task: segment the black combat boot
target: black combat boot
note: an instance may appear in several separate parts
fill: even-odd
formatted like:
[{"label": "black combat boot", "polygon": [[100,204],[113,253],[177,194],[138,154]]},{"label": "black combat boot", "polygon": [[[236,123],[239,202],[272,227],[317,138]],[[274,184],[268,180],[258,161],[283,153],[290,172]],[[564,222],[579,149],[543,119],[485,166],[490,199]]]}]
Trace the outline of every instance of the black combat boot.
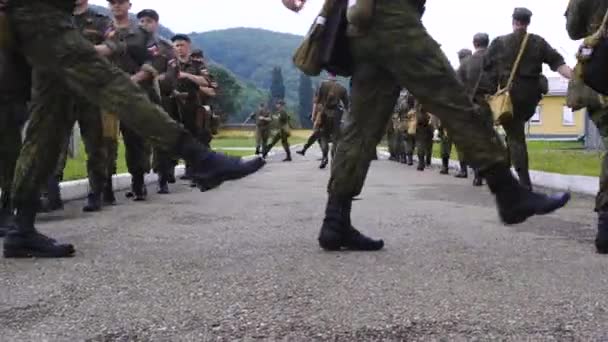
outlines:
[{"label": "black combat boot", "polygon": [[96,212],[101,210],[102,208],[102,195],[98,193],[94,193],[92,192],[87,195],[87,200],[85,205],[83,208],[83,212]]},{"label": "black combat boot", "polygon": [[207,191],[217,187],[226,181],[236,180],[247,176],[256,172],[262,168],[266,163],[263,158],[258,157],[246,161],[241,158],[228,156],[221,153],[214,152],[194,142],[186,136],[177,145],[177,152],[185,159],[190,161],[193,166],[193,178],[201,191]]},{"label": "black combat boot", "polygon": [[291,153],[288,149],[286,152],[286,158],[282,161],[285,162],[291,162],[292,160]]},{"label": "black combat boot", "polygon": [[321,169],[325,169],[327,166],[329,162],[328,158],[326,157],[324,157],[321,162],[321,163],[319,167]]},{"label": "black combat boot", "polygon": [[424,171],[425,167],[425,156],[420,154],[418,156],[418,165],[417,170],[420,171]]},{"label": "black combat boot", "polygon": [[485,178],[491,191],[495,196],[499,215],[502,221],[506,224],[516,224],[521,223],[530,217],[536,215],[545,215],[551,213],[567,204],[571,198],[570,193],[564,192],[551,195],[547,195],[533,192],[520,185],[514,177],[507,165],[501,165],[493,168],[482,174],[483,178]]},{"label": "black combat boot", "polygon": [[408,166],[412,166],[414,162],[413,161],[413,153],[408,153],[406,156],[407,160],[407,164]]},{"label": "black combat boot", "polygon": [[47,185],[47,198],[48,202],[47,205],[48,211],[52,211],[61,210],[64,208],[63,202],[61,196],[60,185],[58,177],[54,175],[48,178]]},{"label": "black combat boot", "polygon": [[449,173],[449,157],[442,157],[442,168],[441,166],[440,174],[444,175],[448,175]]},{"label": "black combat boot", "polygon": [[430,154],[426,156],[426,166],[429,167],[432,165],[432,154],[431,156]]},{"label": "black combat boot", "polygon": [[350,250],[361,251],[376,251],[382,249],[384,245],[383,240],[374,240],[362,234],[352,226],[350,217],[352,206],[352,199],[339,199],[335,196],[330,196],[327,203],[325,215],[318,239],[320,247],[328,251]]},{"label": "black combat boot", "polygon": [[45,236],[38,232],[34,226],[36,210],[35,205],[23,207],[18,206],[15,221],[15,227],[9,231],[4,241],[3,253],[5,258],[27,258],[31,257],[44,258],[55,258],[70,257],[74,255],[75,251],[74,247],[70,244],[60,244],[55,240]]},{"label": "black combat boot", "polygon": [[169,176],[163,172],[161,172],[158,176],[158,188],[157,193],[160,194],[169,194],[169,186],[168,188],[169,180],[168,182]]},{"label": "black combat boot", "polygon": [[478,169],[475,168],[474,170],[473,168],[474,174],[473,186],[478,187],[482,186],[483,184],[483,180]]},{"label": "black combat boot", "polygon": [[145,201],[147,196],[147,191],[144,179],[144,174],[142,173],[132,174],[131,191],[126,194],[127,198],[131,198],[135,201]]},{"label": "black combat boot", "polygon": [[116,199],[113,188],[113,183],[112,178],[113,177],[109,176],[104,184],[103,193],[102,195],[103,199],[103,203],[106,205],[115,205],[116,203]]},{"label": "black combat boot", "polygon": [[460,163],[460,168],[459,172],[454,176],[457,178],[464,178],[462,179],[468,178],[468,167],[465,163],[461,162]]},{"label": "black combat boot", "polygon": [[600,212],[598,215],[598,230],[595,242],[597,253],[602,254],[608,254],[608,212]]}]

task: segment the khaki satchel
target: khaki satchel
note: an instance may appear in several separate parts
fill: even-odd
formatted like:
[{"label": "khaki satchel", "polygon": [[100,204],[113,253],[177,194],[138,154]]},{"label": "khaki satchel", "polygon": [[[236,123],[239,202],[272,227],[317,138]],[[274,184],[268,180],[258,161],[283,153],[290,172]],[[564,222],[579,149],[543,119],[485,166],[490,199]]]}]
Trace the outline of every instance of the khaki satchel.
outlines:
[{"label": "khaki satchel", "polygon": [[115,113],[102,112],[103,137],[107,139],[117,140],[118,138],[119,126],[119,122],[118,117]]},{"label": "khaki satchel", "polygon": [[410,135],[415,135],[418,122],[417,117],[417,111],[413,108],[407,115],[407,133]]},{"label": "khaki satchel", "polygon": [[305,74],[309,76],[317,76],[322,72],[321,51],[325,29],[326,17],[318,16],[304,39],[296,51],[293,57],[293,62],[296,67]]},{"label": "khaki satchel", "polygon": [[520,49],[512,69],[506,87],[501,89],[499,84],[497,92],[493,95],[487,97],[488,104],[493,114],[494,122],[495,125],[502,125],[512,120],[513,118],[513,107],[510,92],[513,80],[517,72],[524,51],[528,41],[529,35],[527,32],[520,46]]}]

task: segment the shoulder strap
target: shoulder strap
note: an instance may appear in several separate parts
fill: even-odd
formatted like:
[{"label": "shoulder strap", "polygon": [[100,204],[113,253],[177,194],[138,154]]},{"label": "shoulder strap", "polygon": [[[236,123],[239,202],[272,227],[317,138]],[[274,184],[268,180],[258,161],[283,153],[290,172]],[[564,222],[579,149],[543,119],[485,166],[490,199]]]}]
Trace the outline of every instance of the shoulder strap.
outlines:
[{"label": "shoulder strap", "polygon": [[523,53],[527,45],[528,40],[529,36],[529,33],[526,33],[521,44],[517,57],[514,64],[509,78],[506,87],[506,89],[510,89],[515,75],[516,74],[523,55]]}]

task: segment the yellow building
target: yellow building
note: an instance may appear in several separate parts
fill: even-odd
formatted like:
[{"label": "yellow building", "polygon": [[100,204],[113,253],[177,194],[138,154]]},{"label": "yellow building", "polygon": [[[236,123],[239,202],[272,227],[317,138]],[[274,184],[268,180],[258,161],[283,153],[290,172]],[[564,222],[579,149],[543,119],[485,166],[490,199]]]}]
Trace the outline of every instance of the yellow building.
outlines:
[{"label": "yellow building", "polygon": [[585,118],[586,114],[585,110],[581,110],[574,112],[566,105],[566,98],[568,83],[566,79],[559,77],[549,77],[549,92],[541,101],[534,115],[527,124],[526,130],[529,139],[566,140],[574,140],[580,138],[585,132]]}]

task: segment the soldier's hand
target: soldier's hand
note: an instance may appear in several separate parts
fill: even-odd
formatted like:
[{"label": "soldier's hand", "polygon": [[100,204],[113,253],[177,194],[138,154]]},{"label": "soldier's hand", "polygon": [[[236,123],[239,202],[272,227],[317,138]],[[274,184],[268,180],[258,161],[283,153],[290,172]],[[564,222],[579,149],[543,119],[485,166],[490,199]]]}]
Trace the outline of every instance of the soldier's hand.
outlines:
[{"label": "soldier's hand", "polygon": [[298,12],[303,8],[306,2],[306,0],[282,0],[283,3],[285,7],[297,13]]}]

